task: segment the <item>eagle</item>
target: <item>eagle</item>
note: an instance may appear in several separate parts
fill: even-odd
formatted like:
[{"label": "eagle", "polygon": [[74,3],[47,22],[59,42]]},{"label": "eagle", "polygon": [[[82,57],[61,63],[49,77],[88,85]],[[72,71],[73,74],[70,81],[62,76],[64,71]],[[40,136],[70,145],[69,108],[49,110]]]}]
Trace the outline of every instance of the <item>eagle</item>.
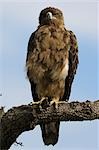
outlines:
[{"label": "eagle", "polygon": [[[50,104],[56,103],[56,107],[60,101],[68,101],[71,92],[71,88],[74,77],[75,76],[78,64],[78,49],[77,40],[75,34],[71,31],[66,29],[64,23],[64,19],[63,14],[61,10],[53,7],[47,7],[40,12],[39,19],[39,24],[36,31],[33,32],[30,37],[28,44],[26,62],[26,66],[27,76],[29,80],[34,103],[37,102],[41,101],[47,98],[50,100]],[[41,123],[40,125],[42,133],[42,137],[45,145],[50,145],[50,144],[54,145],[57,143],[59,135],[59,131],[60,121],[59,120],[55,121],[46,123]]]}]

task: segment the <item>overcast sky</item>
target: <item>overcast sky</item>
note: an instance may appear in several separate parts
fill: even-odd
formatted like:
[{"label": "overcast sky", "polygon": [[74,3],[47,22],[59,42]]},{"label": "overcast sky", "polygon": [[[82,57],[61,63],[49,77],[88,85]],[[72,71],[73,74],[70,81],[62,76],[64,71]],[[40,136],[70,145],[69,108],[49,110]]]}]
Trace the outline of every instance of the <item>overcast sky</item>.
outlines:
[{"label": "overcast sky", "polygon": [[[22,104],[26,104],[31,103],[32,99],[29,82],[26,78],[25,66],[25,62],[27,50],[27,46],[29,38],[32,32],[36,31],[38,24],[38,19],[40,11],[46,7],[53,6],[51,7],[56,7],[62,10],[64,15],[65,25],[66,28],[73,31],[76,35],[78,40],[79,52],[79,61],[80,61],[77,73],[72,87],[71,98],[70,96],[71,101],[76,100],[82,101],[89,100],[97,100],[99,95],[98,90],[98,63],[99,63],[98,59],[99,55],[97,45],[97,17],[98,13],[97,8],[97,4],[96,0],[72,0],[64,1],[60,0],[54,1],[42,0],[38,1],[22,0],[13,1],[9,0],[2,0],[0,3],[0,93],[2,93],[2,97],[0,97],[0,105],[5,106],[5,110],[7,110],[13,106],[17,106]],[[60,133],[59,140],[57,145],[48,147],[43,144],[41,136],[41,131],[38,125],[33,131],[28,132],[24,132],[17,140],[23,143],[24,147],[16,146],[14,143],[10,149],[11,150],[30,150],[34,149],[41,150],[61,150],[59,149],[66,150],[64,149],[71,150],[98,150],[99,146],[99,121],[86,121],[82,122],[62,122],[60,128]]]}]

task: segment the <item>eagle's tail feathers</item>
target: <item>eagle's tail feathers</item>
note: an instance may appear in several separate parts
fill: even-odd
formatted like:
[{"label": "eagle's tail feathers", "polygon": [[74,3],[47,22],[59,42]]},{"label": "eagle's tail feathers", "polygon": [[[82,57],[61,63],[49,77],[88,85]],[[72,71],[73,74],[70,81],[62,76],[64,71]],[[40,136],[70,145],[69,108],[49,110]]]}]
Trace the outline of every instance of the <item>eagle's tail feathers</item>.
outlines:
[{"label": "eagle's tail feathers", "polygon": [[55,122],[52,122],[44,124],[46,123],[42,123],[40,126],[42,131],[42,137],[45,145],[49,145],[52,144],[53,146],[57,143],[59,134],[59,128],[60,122],[59,121]]}]

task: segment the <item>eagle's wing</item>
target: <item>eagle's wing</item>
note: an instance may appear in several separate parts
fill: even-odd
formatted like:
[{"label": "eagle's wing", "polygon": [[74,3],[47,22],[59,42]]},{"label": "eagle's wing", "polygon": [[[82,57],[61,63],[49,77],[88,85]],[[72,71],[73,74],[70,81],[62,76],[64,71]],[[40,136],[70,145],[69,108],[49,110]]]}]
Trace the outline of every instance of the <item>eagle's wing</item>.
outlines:
[{"label": "eagle's wing", "polygon": [[[78,49],[77,40],[75,35],[72,31],[67,31],[66,29],[66,33],[68,32],[68,33],[70,37],[70,42],[69,57],[69,68],[68,75],[65,80],[65,89],[64,94],[62,100],[68,100],[71,92],[71,88],[74,77],[76,73],[77,67],[79,62],[78,57]],[[28,45],[28,49],[26,62],[28,62],[29,57],[33,51],[35,47],[35,44],[34,39],[36,31],[34,32],[33,32],[29,40]],[[38,96],[36,92],[36,84],[32,81],[34,80],[30,80],[31,88],[31,90],[34,101],[38,101],[38,99],[39,101]],[[27,76],[29,74],[28,70],[27,72]]]},{"label": "eagle's wing", "polygon": [[[42,137],[45,144],[48,145],[50,144],[55,145],[57,143],[59,134],[59,130],[60,122],[58,121],[54,122],[52,122],[44,123],[40,124],[40,125],[42,132]],[[35,48],[35,36],[36,30],[35,33],[34,31],[30,37],[28,44],[27,53],[26,64],[26,68],[28,64],[28,62],[29,60],[32,55],[33,52]],[[28,76],[30,77],[29,79],[31,87],[31,90],[33,99],[35,102],[41,100],[38,98],[38,94],[36,92],[36,85],[31,78],[30,75],[31,77],[31,72],[30,74],[29,70],[27,70],[27,76]]]},{"label": "eagle's wing", "polygon": [[[63,100],[69,99],[69,96],[71,91],[71,87],[74,77],[74,76],[76,72],[78,61],[78,52],[77,41],[75,36],[72,31],[67,31],[66,29],[66,34],[70,35],[69,36],[68,40],[69,39],[70,39],[68,44],[69,44],[70,47],[69,52],[69,70],[68,75],[65,80],[65,91],[64,95],[62,99]],[[59,123],[60,125],[59,121],[55,121],[57,122],[44,123],[40,124],[41,127],[43,140],[46,145],[53,144],[51,145],[55,145],[57,143],[59,134]],[[34,60],[32,59],[34,58],[30,58],[34,55],[31,54],[34,52],[35,48],[37,48],[35,44],[35,39],[36,41],[35,35],[37,32],[37,31],[33,33],[32,34],[29,41],[28,46],[28,51],[27,55],[26,64],[27,65],[31,65],[33,63],[28,64],[28,59],[29,61],[29,62]],[[33,76],[32,72],[29,72],[29,70],[27,70],[27,74],[29,77],[29,82],[30,80],[32,94],[34,101],[38,101],[39,100],[38,96],[36,92],[36,83],[35,85],[34,81],[31,76]],[[67,35],[66,38],[68,37]],[[36,60],[35,61],[36,63]],[[36,70],[35,71],[36,73]]]},{"label": "eagle's wing", "polygon": [[[36,31],[32,33],[29,40],[27,50],[27,56],[26,61],[26,65],[28,65],[28,61],[35,47],[35,43],[34,39]],[[34,80],[29,79],[31,87],[32,96],[34,101],[39,101],[38,94],[37,96],[36,89],[36,84],[32,81]],[[29,70],[27,70],[27,76],[30,76]]]},{"label": "eagle's wing", "polygon": [[78,49],[77,40],[75,35],[72,31],[68,31],[68,33],[70,36],[70,43],[69,58],[69,68],[68,75],[65,80],[65,90],[62,100],[68,100],[71,92],[71,88],[74,77],[76,73],[77,67],[79,62],[78,57]]}]

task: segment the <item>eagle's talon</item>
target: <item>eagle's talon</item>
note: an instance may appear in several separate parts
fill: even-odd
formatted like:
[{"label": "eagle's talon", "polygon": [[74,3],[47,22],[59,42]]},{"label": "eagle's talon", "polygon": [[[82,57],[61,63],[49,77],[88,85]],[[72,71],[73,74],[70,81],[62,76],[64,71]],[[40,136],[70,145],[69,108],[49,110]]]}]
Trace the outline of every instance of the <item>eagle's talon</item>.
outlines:
[{"label": "eagle's talon", "polygon": [[42,106],[42,101],[37,101],[39,102],[33,102],[32,105],[33,103],[33,108],[35,108],[40,111],[42,111],[43,107]]},{"label": "eagle's talon", "polygon": [[39,106],[40,110],[42,110],[43,109],[41,103]]},{"label": "eagle's talon", "polygon": [[42,99],[36,102],[31,103],[33,104],[33,107],[38,108],[41,110],[47,107],[45,106],[48,106],[48,98],[47,97],[43,97]]},{"label": "eagle's talon", "polygon": [[54,105],[57,110],[58,108],[58,103],[59,103],[58,99],[54,99],[50,102],[50,106],[53,105]]},{"label": "eagle's talon", "polygon": [[47,108],[49,105],[48,97],[43,97],[40,102],[40,108],[43,109]]},{"label": "eagle's talon", "polygon": [[37,108],[35,109],[40,110],[40,101],[36,102],[33,102],[32,104],[33,108]]}]

